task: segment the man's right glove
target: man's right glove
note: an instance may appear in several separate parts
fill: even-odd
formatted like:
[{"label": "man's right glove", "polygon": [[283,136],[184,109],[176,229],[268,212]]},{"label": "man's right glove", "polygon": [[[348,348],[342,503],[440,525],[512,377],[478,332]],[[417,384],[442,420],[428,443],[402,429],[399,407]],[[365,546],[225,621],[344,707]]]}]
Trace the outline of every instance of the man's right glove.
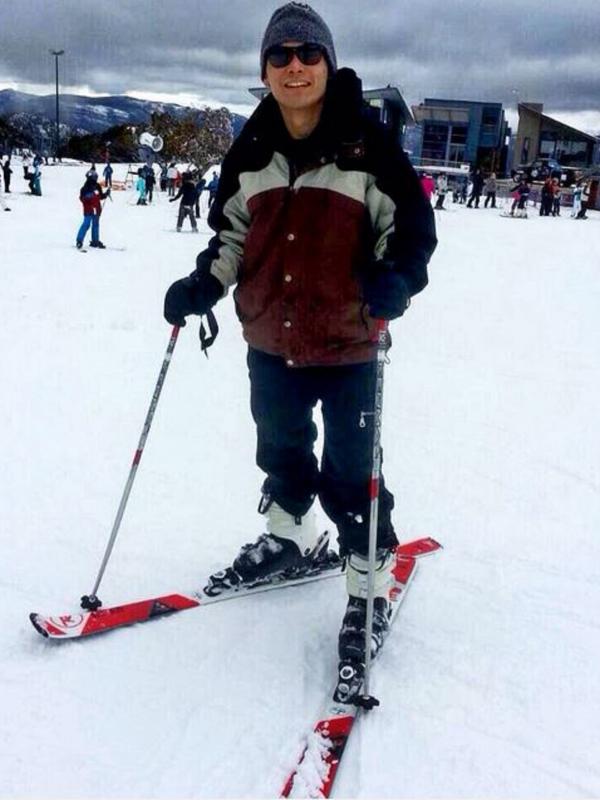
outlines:
[{"label": "man's right glove", "polygon": [[170,324],[182,327],[186,324],[185,317],[191,314],[202,315],[208,312],[218,300],[223,296],[224,288],[220,281],[210,273],[204,274],[192,273],[192,275],[174,282],[167,291],[164,303],[164,317]]}]

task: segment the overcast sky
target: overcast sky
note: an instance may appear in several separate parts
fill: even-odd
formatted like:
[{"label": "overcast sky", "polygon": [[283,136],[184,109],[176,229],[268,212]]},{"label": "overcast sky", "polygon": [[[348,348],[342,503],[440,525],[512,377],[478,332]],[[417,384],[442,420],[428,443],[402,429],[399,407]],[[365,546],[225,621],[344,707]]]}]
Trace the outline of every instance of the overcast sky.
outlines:
[{"label": "overcast sky", "polygon": [[[362,77],[365,89],[396,85],[410,105],[429,97],[498,101],[514,108],[517,100],[543,102],[545,112],[586,130],[600,132],[600,0],[354,0],[315,0],[314,6],[332,28],[339,65],[353,66]],[[249,113],[255,103],[247,88],[259,84],[258,52],[262,35],[271,13],[282,2],[247,0],[12,0],[0,0],[0,87],[40,94],[54,92],[54,60],[48,48],[66,49],[60,60],[61,90],[79,93],[132,95],[200,105],[225,105],[241,113]]]}]

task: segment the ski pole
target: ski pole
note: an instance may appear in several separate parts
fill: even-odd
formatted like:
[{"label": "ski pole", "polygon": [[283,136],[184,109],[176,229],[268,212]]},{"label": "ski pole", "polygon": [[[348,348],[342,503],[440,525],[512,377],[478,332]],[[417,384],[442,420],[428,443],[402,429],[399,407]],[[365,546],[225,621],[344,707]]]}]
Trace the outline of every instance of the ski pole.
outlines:
[{"label": "ski pole", "polygon": [[102,604],[96,595],[113,548],[121,523],[149,432],[178,336],[181,327],[175,325],[172,329],[171,335],[156,384],[136,451],[134,455],[130,471],[121,499],[107,546],[92,592],[88,595],[84,595],[81,599],[81,608],[93,611],[98,609]]},{"label": "ski pole", "polygon": [[387,332],[388,324],[387,320],[378,320],[376,329],[377,341],[377,354],[376,377],[373,418],[374,422],[373,435],[372,470],[369,489],[370,497],[370,510],[368,556],[368,572],[365,641],[365,669],[361,696],[357,704],[368,711],[380,702],[369,694],[369,688],[371,661],[371,643],[373,626],[376,558],[379,500],[379,491],[381,468],[381,438],[383,403],[383,389],[384,369],[388,339]]}]

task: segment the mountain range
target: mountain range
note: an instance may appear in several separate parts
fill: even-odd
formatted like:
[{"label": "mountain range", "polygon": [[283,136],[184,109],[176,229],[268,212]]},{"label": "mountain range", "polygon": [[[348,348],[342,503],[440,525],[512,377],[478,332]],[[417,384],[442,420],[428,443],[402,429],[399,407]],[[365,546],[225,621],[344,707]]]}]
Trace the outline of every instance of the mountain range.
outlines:
[{"label": "mountain range", "polygon": [[[149,122],[152,112],[169,113],[176,117],[182,117],[192,109],[177,104],[152,101],[125,96],[111,96],[91,97],[67,94],[61,94],[59,107],[61,128],[66,127],[69,134],[82,135],[92,133],[99,133],[111,127],[122,124],[141,125]],[[46,128],[55,121],[55,94],[38,96],[7,89],[0,91],[0,116],[21,129],[29,127]],[[232,113],[234,136],[238,134],[247,118]],[[26,125],[29,120],[33,125]]]}]

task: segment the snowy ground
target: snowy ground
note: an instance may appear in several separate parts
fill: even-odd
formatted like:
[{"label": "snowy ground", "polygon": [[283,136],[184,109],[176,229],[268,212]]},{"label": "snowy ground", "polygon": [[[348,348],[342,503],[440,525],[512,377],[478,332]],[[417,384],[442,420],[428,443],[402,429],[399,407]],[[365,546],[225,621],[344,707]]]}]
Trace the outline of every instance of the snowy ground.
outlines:
[{"label": "snowy ground", "polygon": [[[495,210],[453,208],[438,215],[440,245],[431,266],[431,285],[393,328],[394,346],[386,380],[384,433],[386,478],[397,497],[396,523],[404,539],[433,534],[446,550],[424,563],[373,677],[382,708],[360,721],[338,777],[335,796],[365,798],[587,798],[600,795],[600,682],[600,546],[599,393],[600,214],[584,222],[533,216],[527,221],[504,219]],[[208,608],[75,643],[51,644],[36,634],[26,617],[31,610],[54,613],[77,610],[79,597],[92,588],[171,330],[161,317],[163,294],[171,281],[189,272],[209,233],[203,218],[200,235],[173,233],[176,210],[161,194],[152,208],[135,207],[129,193],[115,193],[102,218],[102,240],[128,249],[80,254],[72,247],[81,215],[77,195],[83,168],[45,167],[42,199],[20,193],[26,187],[15,169],[10,213],[0,212],[2,354],[0,479],[1,605],[0,646],[0,796],[15,798],[254,798],[275,796],[332,680],[338,626],[345,603],[342,584],[335,581]],[[99,595],[107,605],[166,591],[192,589],[262,530],[256,511],[261,476],[255,466],[243,343],[230,298],[217,308],[222,331],[209,360],[200,355],[196,322],[182,331],[124,522]]]}]

